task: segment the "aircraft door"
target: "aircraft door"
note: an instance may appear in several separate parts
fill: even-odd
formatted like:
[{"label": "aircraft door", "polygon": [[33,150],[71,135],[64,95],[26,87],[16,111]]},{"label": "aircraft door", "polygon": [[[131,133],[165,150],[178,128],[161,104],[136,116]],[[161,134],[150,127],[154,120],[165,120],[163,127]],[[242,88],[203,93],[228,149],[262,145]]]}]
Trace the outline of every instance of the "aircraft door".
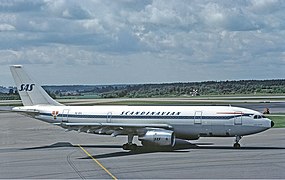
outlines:
[{"label": "aircraft door", "polygon": [[194,124],[202,124],[202,111],[195,111],[194,118]]},{"label": "aircraft door", "polygon": [[62,113],[62,122],[68,122],[69,109],[64,109]]},{"label": "aircraft door", "polygon": [[107,115],[106,121],[107,123],[111,123],[112,113],[113,112],[108,112]]},{"label": "aircraft door", "polygon": [[234,125],[242,125],[242,112],[236,112],[236,114],[240,114],[240,116],[235,117],[234,120]]}]

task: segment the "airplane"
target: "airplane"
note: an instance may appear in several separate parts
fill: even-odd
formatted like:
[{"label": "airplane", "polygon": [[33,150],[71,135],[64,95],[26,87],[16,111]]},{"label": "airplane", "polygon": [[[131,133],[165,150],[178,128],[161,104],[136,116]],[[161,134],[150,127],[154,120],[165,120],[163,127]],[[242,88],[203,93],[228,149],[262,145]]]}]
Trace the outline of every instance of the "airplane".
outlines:
[{"label": "airplane", "polygon": [[254,134],[264,131],[274,126],[274,122],[267,118],[259,112],[249,109],[239,107],[225,106],[102,106],[67,106],[60,103],[51,98],[41,86],[29,77],[22,65],[11,65],[10,69],[19,93],[23,106],[19,107],[13,107],[11,111],[22,113],[39,120],[59,126],[70,131],[75,131],[103,135],[110,135],[114,137],[121,135],[127,136],[127,142],[121,146],[125,150],[134,150],[138,147],[132,140],[136,135],[143,146],[151,147],[174,147],[176,138],[186,140],[196,140],[202,137],[235,137],[233,148],[241,148],[239,142],[243,136]]}]

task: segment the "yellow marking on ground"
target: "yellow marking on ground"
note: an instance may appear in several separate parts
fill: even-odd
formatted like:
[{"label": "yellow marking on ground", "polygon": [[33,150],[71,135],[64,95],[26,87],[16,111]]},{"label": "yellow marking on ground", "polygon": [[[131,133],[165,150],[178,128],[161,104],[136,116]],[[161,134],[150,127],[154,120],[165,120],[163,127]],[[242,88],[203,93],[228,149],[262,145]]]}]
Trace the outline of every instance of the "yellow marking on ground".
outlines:
[{"label": "yellow marking on ground", "polygon": [[96,159],[87,151],[80,145],[77,146],[80,147],[84,152],[85,153],[95,162],[108,174],[115,180],[117,180],[117,178],[111,173],[109,172],[111,171],[109,171]]}]

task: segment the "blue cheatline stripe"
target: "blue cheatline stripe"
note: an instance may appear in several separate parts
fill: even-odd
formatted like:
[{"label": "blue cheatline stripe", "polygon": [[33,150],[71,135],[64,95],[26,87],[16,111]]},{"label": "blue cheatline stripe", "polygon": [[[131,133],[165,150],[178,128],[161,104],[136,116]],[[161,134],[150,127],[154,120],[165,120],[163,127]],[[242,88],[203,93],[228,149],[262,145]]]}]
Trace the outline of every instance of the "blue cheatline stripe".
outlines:
[{"label": "blue cheatline stripe", "polygon": [[[111,119],[196,119],[230,119],[235,117],[248,116],[252,114],[242,114],[244,115],[226,116],[187,116],[136,116],[128,115],[113,115],[112,114]],[[57,117],[61,117],[78,118],[90,118],[94,119],[99,118],[107,118],[107,115],[83,115],[65,114],[58,114]],[[40,113],[40,115],[48,116],[52,117],[52,114],[48,113]]]}]

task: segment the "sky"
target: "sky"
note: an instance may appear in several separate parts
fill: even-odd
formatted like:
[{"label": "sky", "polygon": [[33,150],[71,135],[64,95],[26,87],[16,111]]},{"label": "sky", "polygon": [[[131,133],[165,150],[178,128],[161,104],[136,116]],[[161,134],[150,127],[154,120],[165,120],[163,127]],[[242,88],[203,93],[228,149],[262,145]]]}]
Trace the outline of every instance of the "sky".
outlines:
[{"label": "sky", "polygon": [[281,0],[159,0],[35,0],[0,0],[0,84],[5,86],[14,85],[9,69],[9,65],[22,64],[28,72],[36,81],[46,85],[73,84],[123,84],[154,83],[232,80],[251,79],[285,79],[285,1]]}]

